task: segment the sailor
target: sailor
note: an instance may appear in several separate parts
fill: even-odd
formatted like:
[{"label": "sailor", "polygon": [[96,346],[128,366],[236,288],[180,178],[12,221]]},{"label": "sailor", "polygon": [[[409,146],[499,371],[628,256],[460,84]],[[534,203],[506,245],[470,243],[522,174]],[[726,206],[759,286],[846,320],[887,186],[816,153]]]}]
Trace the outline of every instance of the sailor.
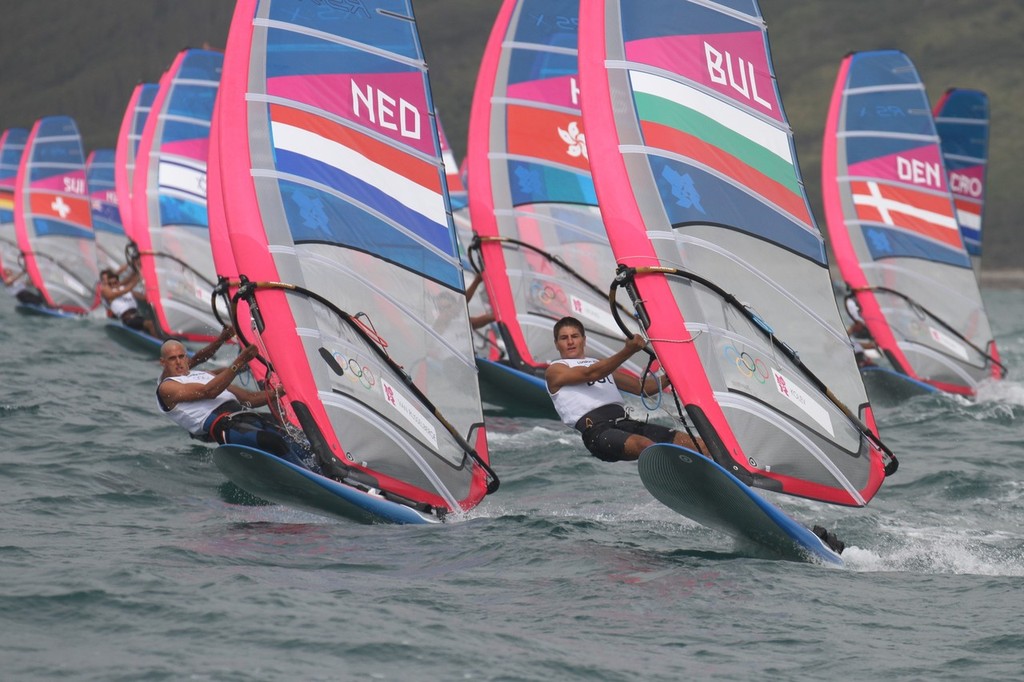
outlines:
[{"label": "sailor", "polygon": [[[297,446],[269,416],[248,410],[266,405],[284,394],[283,388],[279,386],[270,391],[254,392],[232,385],[233,380],[256,354],[257,350],[253,345],[246,347],[235,359],[230,367],[209,372],[193,369],[193,362],[188,356],[182,343],[173,339],[165,342],[161,348],[161,363],[164,368],[156,393],[160,410],[177,424],[187,430],[192,437],[205,442],[227,443],[255,447],[303,466],[302,457]],[[223,341],[219,340],[198,352],[196,356],[213,354],[208,349]]]},{"label": "sailor", "polygon": [[563,317],[554,326],[554,343],[561,357],[550,364],[546,372],[547,388],[555,408],[564,423],[580,431],[584,443],[590,453],[605,462],[636,460],[644,449],[655,442],[672,443],[696,450],[695,442],[687,435],[657,424],[632,419],[627,416],[620,391],[638,394],[643,390],[650,392],[658,390],[658,382],[651,376],[641,387],[640,379],[620,369],[621,365],[646,345],[638,334],[627,340],[621,350],[604,360],[586,356],[586,334],[583,324],[575,317]]},{"label": "sailor", "polygon": [[21,304],[49,307],[41,293],[34,287],[30,286],[28,282],[27,271],[23,268],[19,273],[15,274],[10,269],[4,268],[2,272],[3,282],[7,289],[8,293],[15,297]]},{"label": "sailor", "polygon": [[151,320],[145,318],[141,313],[138,306],[140,300],[145,300],[143,296],[133,291],[141,278],[136,268],[123,283],[119,278],[119,274],[129,266],[124,265],[119,272],[108,268],[100,271],[100,279],[99,292],[104,305],[112,316],[120,321],[124,326],[137,331],[145,331],[148,335],[158,338],[162,336]]},{"label": "sailor", "polygon": [[851,294],[845,298],[846,309],[852,321],[851,325],[847,329],[848,335],[854,347],[855,357],[858,367],[862,367],[874,365],[871,359],[867,357],[866,350],[871,349],[876,349],[877,345],[874,341],[861,315],[859,305]]}]

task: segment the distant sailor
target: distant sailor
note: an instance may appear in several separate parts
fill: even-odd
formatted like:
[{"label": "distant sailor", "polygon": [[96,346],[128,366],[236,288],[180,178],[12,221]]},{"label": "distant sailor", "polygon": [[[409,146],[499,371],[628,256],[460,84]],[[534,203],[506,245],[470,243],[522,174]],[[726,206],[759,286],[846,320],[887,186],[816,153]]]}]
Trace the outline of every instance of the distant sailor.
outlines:
[{"label": "distant sailor", "polygon": [[644,449],[655,442],[672,443],[696,450],[695,442],[688,436],[661,425],[635,420],[628,417],[619,390],[639,394],[644,390],[650,392],[659,390],[658,382],[651,376],[642,388],[639,378],[618,368],[646,344],[639,335],[633,335],[619,352],[603,360],[586,357],[586,336],[583,324],[574,317],[563,317],[554,325],[554,341],[561,358],[551,363],[546,373],[547,387],[555,408],[564,423],[580,431],[584,443],[590,453],[604,461],[636,460]]},{"label": "distant sailor", "polygon": [[[139,310],[139,301],[144,300],[144,296],[137,294],[134,290],[140,279],[139,271],[134,269],[127,279],[122,283],[119,278],[119,273],[108,268],[101,271],[99,291],[104,305],[115,318],[119,319],[124,326],[137,331],[143,331],[153,337],[160,338],[160,334],[151,320],[145,318]],[[128,267],[123,265],[122,271]]]},{"label": "distant sailor", "polygon": [[[187,431],[192,437],[205,442],[228,443],[253,447],[303,465],[299,448],[269,416],[246,410],[266,405],[284,393],[280,385],[271,391],[254,392],[232,385],[233,380],[256,354],[257,348],[251,344],[237,356],[230,367],[211,371],[195,370],[183,344],[175,340],[168,340],[161,347],[161,361],[164,371],[157,388],[157,399],[161,412]],[[195,355],[211,355],[210,345]],[[214,344],[223,343],[219,338]]]},{"label": "distant sailor", "polygon": [[859,367],[871,366],[875,364],[867,355],[867,350],[877,349],[877,345],[873,339],[869,330],[862,317],[859,305],[851,294],[845,300],[846,309],[852,321],[851,325],[847,329],[848,335],[854,347],[856,361]]},{"label": "distant sailor", "polygon": [[41,293],[34,287],[30,286],[28,282],[27,271],[23,268],[17,275],[5,267],[2,274],[4,284],[7,288],[8,293],[13,296],[22,304],[49,307]]}]

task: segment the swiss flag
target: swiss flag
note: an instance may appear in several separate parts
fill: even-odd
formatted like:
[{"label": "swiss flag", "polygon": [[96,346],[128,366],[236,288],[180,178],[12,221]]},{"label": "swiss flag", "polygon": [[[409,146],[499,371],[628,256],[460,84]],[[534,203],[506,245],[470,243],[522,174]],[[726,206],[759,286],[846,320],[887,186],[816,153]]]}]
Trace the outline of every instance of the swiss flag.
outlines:
[{"label": "swiss flag", "polygon": [[31,195],[31,211],[33,215],[58,220],[62,222],[75,224],[84,227],[91,227],[91,213],[88,199],[47,192],[36,192]]}]

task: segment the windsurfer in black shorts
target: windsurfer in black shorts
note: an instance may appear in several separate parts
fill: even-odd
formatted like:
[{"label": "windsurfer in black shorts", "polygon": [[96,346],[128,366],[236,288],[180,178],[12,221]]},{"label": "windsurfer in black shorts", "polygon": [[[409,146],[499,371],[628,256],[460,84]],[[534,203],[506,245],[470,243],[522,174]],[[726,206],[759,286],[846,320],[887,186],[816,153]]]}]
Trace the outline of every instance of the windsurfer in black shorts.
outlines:
[{"label": "windsurfer in black shorts", "polygon": [[[139,271],[134,269],[132,273],[124,282],[120,281],[119,272],[109,269],[103,269],[100,274],[99,292],[104,305],[113,317],[117,318],[124,326],[137,331],[143,331],[154,338],[161,338],[162,334],[157,329],[152,320],[146,318],[139,310],[139,301],[144,300],[144,296],[137,294],[134,290],[140,279]],[[122,271],[128,267],[124,266]]]},{"label": "windsurfer in black shorts", "polygon": [[620,351],[602,360],[586,357],[586,335],[582,323],[574,317],[564,317],[554,325],[554,340],[561,357],[550,364],[546,374],[547,388],[556,409],[564,423],[580,431],[585,445],[594,456],[604,461],[636,460],[644,449],[655,442],[668,442],[697,450],[693,440],[687,435],[664,426],[628,418],[619,390],[640,395],[641,390],[658,391],[658,383],[652,376],[643,387],[639,378],[618,368],[643,347],[645,342],[637,334],[628,340]]}]

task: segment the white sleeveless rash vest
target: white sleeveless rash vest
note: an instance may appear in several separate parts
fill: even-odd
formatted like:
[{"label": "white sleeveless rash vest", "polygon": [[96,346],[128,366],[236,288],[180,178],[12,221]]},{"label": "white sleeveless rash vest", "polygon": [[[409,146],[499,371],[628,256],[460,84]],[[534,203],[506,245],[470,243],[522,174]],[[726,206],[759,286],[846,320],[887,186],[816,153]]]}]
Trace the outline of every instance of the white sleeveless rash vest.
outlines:
[{"label": "white sleeveless rash vest", "polygon": [[[213,398],[205,400],[181,402],[169,411],[165,408],[158,396],[159,409],[173,421],[191,434],[201,434],[206,420],[215,409],[225,403],[236,399],[233,394],[225,390]],[[163,381],[172,380],[184,384],[200,383],[205,384],[213,379],[214,375],[201,370],[192,370],[188,375],[169,377]]]},{"label": "white sleeveless rash vest", "polygon": [[109,302],[107,306],[110,311],[115,317],[120,318],[123,314],[129,310],[138,308],[134,296],[130,293],[126,293]]},{"label": "white sleeveless rash vest", "polygon": [[[610,375],[596,382],[562,386],[556,393],[548,393],[563,423],[573,428],[579,419],[596,408],[612,404],[624,404],[620,393],[614,382],[614,378]],[[588,366],[598,361],[596,358],[583,358],[579,359],[555,359],[551,364],[561,363],[569,367]]]}]

